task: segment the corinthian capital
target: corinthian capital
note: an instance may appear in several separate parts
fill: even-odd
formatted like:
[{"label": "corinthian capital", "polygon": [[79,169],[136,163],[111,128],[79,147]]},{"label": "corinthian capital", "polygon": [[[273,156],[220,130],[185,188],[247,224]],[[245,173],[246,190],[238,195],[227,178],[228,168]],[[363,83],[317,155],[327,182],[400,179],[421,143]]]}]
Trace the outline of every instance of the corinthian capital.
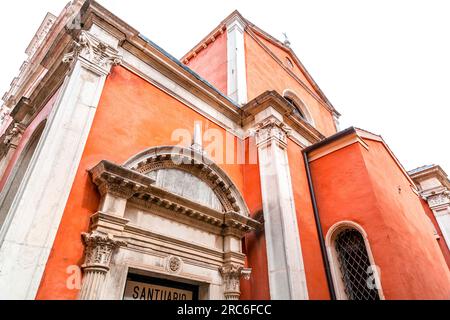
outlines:
[{"label": "corinthian capital", "polygon": [[88,32],[83,30],[79,36],[78,41],[74,41],[73,50],[65,55],[63,58],[63,62],[70,63],[80,58],[87,62],[104,73],[108,74],[112,66],[121,64],[122,58],[116,49],[101,41]]},{"label": "corinthian capital", "polygon": [[229,263],[231,264],[227,264],[220,268],[220,272],[224,281],[225,288],[224,293],[226,300],[238,300],[240,296],[240,279],[242,278],[248,280],[251,273],[251,269],[244,267],[240,265]]},{"label": "corinthian capital", "polygon": [[431,209],[432,208],[433,210],[433,208],[444,205],[450,205],[450,195],[448,191],[447,191],[440,192],[442,193],[432,195],[426,198]]},{"label": "corinthian capital", "polygon": [[285,124],[275,117],[271,116],[256,125],[255,132],[256,143],[258,147],[274,142],[278,143],[282,147],[286,147],[287,143],[287,139],[291,133],[291,129]]},{"label": "corinthian capital", "polygon": [[112,235],[100,233],[96,231],[89,233],[83,233],[82,237],[85,247],[85,262],[82,267],[84,270],[95,269],[106,273],[109,269],[109,267],[112,255],[117,248],[121,246],[125,246],[126,244],[124,241],[116,240]]}]

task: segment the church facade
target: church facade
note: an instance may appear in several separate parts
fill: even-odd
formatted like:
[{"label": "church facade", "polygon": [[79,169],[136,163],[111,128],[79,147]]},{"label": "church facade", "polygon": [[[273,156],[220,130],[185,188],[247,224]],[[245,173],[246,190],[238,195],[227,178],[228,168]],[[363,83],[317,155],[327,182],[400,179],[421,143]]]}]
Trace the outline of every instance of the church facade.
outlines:
[{"label": "church facade", "polygon": [[238,11],[233,12],[181,59],[177,59],[95,1],[72,0],[59,16],[48,14],[26,51],[29,57],[3,97],[0,156],[0,299],[231,300],[279,299],[316,300],[450,299],[450,182],[440,166],[426,166],[407,172],[380,136],[359,128],[340,130],[338,120],[340,116],[286,42],[280,42],[244,18]]}]

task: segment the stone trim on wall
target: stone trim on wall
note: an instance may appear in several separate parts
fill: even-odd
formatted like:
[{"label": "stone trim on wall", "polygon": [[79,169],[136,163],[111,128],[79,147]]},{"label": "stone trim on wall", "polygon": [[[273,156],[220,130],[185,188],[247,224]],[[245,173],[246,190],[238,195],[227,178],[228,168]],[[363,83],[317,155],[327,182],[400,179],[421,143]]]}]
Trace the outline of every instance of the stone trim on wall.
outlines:
[{"label": "stone trim on wall", "polygon": [[[126,166],[122,166],[106,161],[102,161],[89,171],[93,182],[97,186],[102,198],[98,210],[91,218],[90,234],[82,234],[87,253],[83,267],[84,275],[79,299],[101,299],[113,296],[118,298],[119,292],[107,293],[103,291],[105,287],[123,288],[124,282],[115,282],[126,277],[127,271],[131,265],[129,260],[121,258],[119,251],[122,255],[131,254],[139,261],[162,255],[165,262],[160,270],[154,266],[132,267],[137,269],[146,268],[156,270],[163,275],[169,275],[173,277],[186,277],[186,264],[212,272],[222,277],[221,290],[215,283],[216,293],[210,293],[209,298],[217,298],[220,291],[226,299],[238,299],[240,295],[238,279],[249,277],[251,270],[244,268],[245,256],[242,252],[241,241],[245,234],[261,228],[261,224],[249,217],[233,211],[221,212],[204,206],[163,189],[154,186],[155,181],[142,173],[129,168],[142,162],[142,158],[138,157]],[[194,244],[188,239],[182,240],[154,233],[136,224],[132,224],[124,217],[129,205],[137,206],[154,215],[158,215],[176,223],[188,225],[196,229],[211,233],[223,239],[223,248],[218,249],[208,248]],[[211,281],[191,273],[190,279],[198,278],[200,282]],[[203,262],[195,263],[189,259],[194,254]],[[166,251],[165,246],[175,246],[177,254],[172,250]],[[156,246],[166,254],[158,253],[151,249]],[[160,243],[166,243],[162,248]],[[185,260],[182,256],[189,258]]]},{"label": "stone trim on wall", "polygon": [[275,300],[305,300],[309,298],[299,232],[287,153],[287,140],[291,131],[283,122],[283,117],[274,107],[269,106],[254,116],[256,124],[254,129],[258,153],[265,229],[269,279],[270,297]]},{"label": "stone trim on wall", "polygon": [[249,216],[249,210],[240,192],[235,185],[224,171],[202,153],[197,152],[192,149],[178,146],[162,146],[150,148],[128,160],[124,165],[126,167],[141,173],[145,174],[155,170],[166,168],[175,168],[186,171],[197,177],[209,185],[221,202],[225,211],[231,211],[239,213],[245,216]]}]

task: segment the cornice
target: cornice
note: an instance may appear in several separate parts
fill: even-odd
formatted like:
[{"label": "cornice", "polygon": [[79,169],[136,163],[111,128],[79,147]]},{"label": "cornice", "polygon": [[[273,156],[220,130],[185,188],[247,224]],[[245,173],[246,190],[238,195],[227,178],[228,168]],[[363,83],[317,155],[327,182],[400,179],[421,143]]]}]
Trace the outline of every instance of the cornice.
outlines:
[{"label": "cornice", "polygon": [[205,37],[197,44],[183,56],[180,60],[186,64],[188,63],[188,61],[197,55],[202,51],[207,48],[208,45],[215,41],[217,37],[225,32],[230,21],[237,20],[241,23],[245,30],[247,26],[247,22],[240,13],[236,10],[235,10],[229,15],[216,27]]},{"label": "cornice", "polygon": [[242,109],[242,122],[243,126],[246,126],[254,120],[255,115],[270,106],[283,115],[285,124],[286,124],[313,144],[318,142],[326,138],[319,131],[306,121],[293,112],[292,106],[276,91],[266,91],[246,104]]},{"label": "cornice", "polygon": [[173,218],[174,214],[178,215],[193,221],[197,221],[214,227],[225,228],[230,228],[242,236],[246,233],[255,230],[260,227],[260,223],[251,218],[235,212],[221,212],[202,205],[183,197],[174,194],[153,185],[155,181],[147,176],[107,161],[102,161],[89,171],[94,184],[96,184],[102,196],[109,194],[126,199],[141,206],[151,209],[160,207],[162,213],[168,213]]}]

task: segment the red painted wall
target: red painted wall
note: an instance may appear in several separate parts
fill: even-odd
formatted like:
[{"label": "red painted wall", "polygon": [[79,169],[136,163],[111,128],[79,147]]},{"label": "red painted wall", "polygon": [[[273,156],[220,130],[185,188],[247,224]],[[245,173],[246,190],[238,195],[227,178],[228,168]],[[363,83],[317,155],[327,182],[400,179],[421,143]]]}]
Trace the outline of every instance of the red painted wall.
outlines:
[{"label": "red painted wall", "polygon": [[317,93],[311,83],[307,79],[305,75],[298,65],[294,61],[293,57],[287,51],[280,47],[267,40],[263,36],[256,35],[261,42],[282,62],[284,66],[287,66],[286,59],[288,57],[293,64],[293,68],[289,70],[291,70],[302,82],[305,85],[313,92]]},{"label": "red painted wall", "polygon": [[227,36],[225,31],[224,33],[218,36],[215,41],[209,44],[207,48],[200,51],[196,57],[190,59],[186,65],[197,73],[213,85],[224,94],[227,95]]},{"label": "red painted wall", "polygon": [[[325,108],[323,100],[314,98],[304,87],[308,87],[314,93],[315,91],[298,66],[294,66],[293,72],[301,79],[302,84],[293,77],[266,51],[247,32],[244,35],[247,75],[247,88],[249,101],[268,90],[275,90],[281,94],[287,89],[294,91],[304,102],[307,106],[308,110],[315,122],[315,127],[323,134],[327,136],[334,134],[336,130],[332,114]],[[191,68],[225,94],[227,94],[227,39],[226,32],[221,35],[211,44],[207,48],[202,50],[193,58],[186,65]],[[273,54],[283,61],[287,55],[285,51],[262,38],[257,36]]]},{"label": "red painted wall", "polygon": [[421,199],[422,206],[426,215],[428,216],[430,220],[438,234],[439,238],[440,239],[436,239],[437,243],[438,243],[440,248],[449,268],[450,268],[450,252],[448,247],[442,234],[441,230],[433,213],[428,204],[425,200]]},{"label": "red painted wall", "polygon": [[[81,233],[88,230],[90,216],[98,210],[99,195],[89,176],[87,171],[102,160],[108,160],[119,164],[123,163],[132,156],[152,146],[174,145],[178,142],[170,140],[173,130],[181,128],[193,131],[195,121],[202,121],[204,130],[210,128],[225,131],[185,105],[122,67],[114,67],[106,82],[94,120],[62,219],[44,274],[36,299],[76,299],[79,290],[69,290],[66,286],[67,275],[66,270],[69,265],[82,265],[84,248],[81,241]],[[261,207],[258,171],[257,165],[219,164],[226,172],[242,193],[253,213]],[[263,238],[257,236],[253,246],[265,253]],[[256,261],[263,261],[264,257],[250,257],[250,266]],[[264,273],[264,266],[255,265],[255,271]],[[261,288],[261,298],[266,293]]]},{"label": "red painted wall", "polygon": [[[241,280],[241,300],[269,300],[270,298],[266,245],[264,230],[259,231],[250,233],[246,236],[244,242],[244,248],[247,255],[247,266],[252,268],[252,274],[250,280]],[[245,198],[251,214],[254,219],[257,214],[262,214],[262,199],[259,169],[259,164],[250,164],[249,150],[256,150],[255,142],[254,138],[246,139],[246,163],[243,167],[244,173],[244,190]]]},{"label": "red painted wall", "polygon": [[383,143],[367,140],[369,150],[356,143],[329,154],[312,162],[311,167],[319,210],[325,235],[333,224],[345,220],[350,220],[361,225],[367,234],[375,262],[381,269],[381,282],[386,299],[450,299],[450,273],[440,249],[434,237],[429,223],[426,219],[420,199],[412,190],[408,180],[389,154]]}]

